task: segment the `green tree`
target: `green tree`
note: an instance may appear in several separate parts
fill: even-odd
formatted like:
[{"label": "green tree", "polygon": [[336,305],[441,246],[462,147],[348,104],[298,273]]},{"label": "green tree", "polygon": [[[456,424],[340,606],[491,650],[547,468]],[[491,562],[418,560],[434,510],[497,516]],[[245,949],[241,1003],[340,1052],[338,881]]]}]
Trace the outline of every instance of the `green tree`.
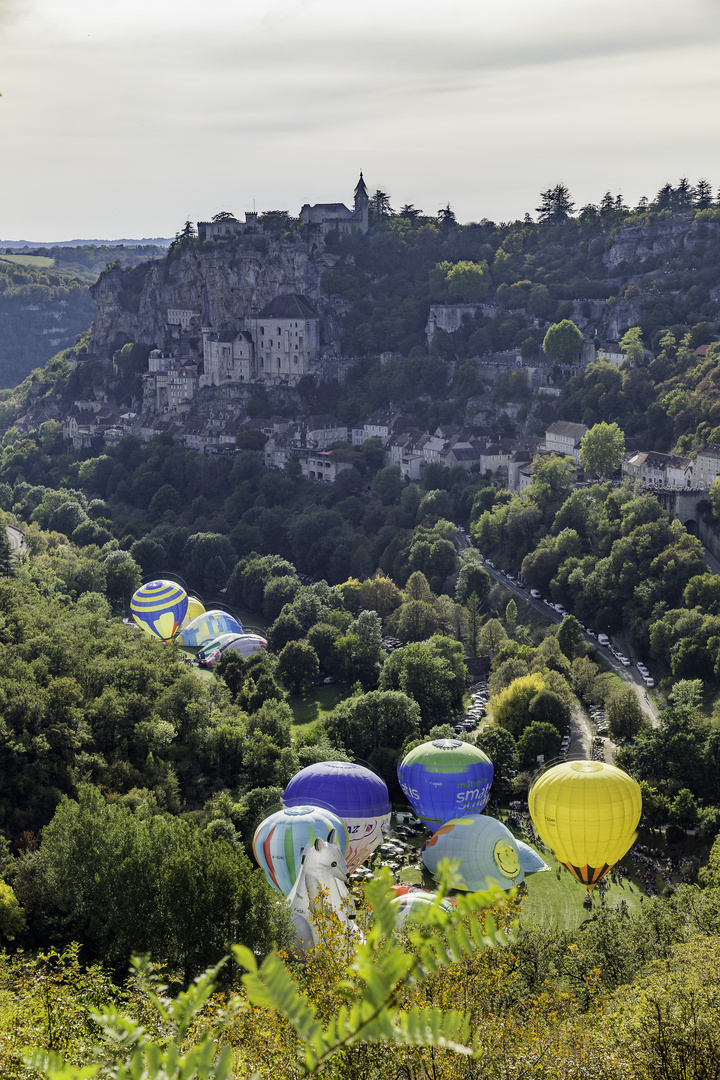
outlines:
[{"label": "green tree", "polygon": [[278,658],[277,675],[284,684],[290,688],[293,693],[299,693],[307,688],[317,676],[319,672],[319,664],[317,655],[312,646],[302,641],[289,641],[281,651]]},{"label": "green tree", "polygon": [[560,183],[541,193],[541,205],[536,208],[541,223],[562,223],[568,220],[573,210],[574,206],[569,190],[564,184]]},{"label": "green tree", "polygon": [[644,348],[642,341],[642,328],[638,326],[628,329],[619,342],[621,348],[625,353],[626,359],[632,367],[642,366],[645,362]]},{"label": "green tree", "polygon": [[553,724],[534,721],[527,726],[518,740],[517,745],[517,752],[520,768],[535,770],[538,766],[538,758],[541,754],[546,762],[556,757],[560,749],[561,737],[557,729]]},{"label": "green tree", "polygon": [[623,687],[612,694],[606,703],[606,709],[609,727],[612,738],[616,741],[620,740],[624,741],[635,737],[641,729],[644,721],[644,716],[636,694],[632,687]]},{"label": "green tree", "polygon": [[565,319],[550,326],[543,340],[543,349],[547,355],[555,364],[572,364],[578,361],[583,339],[581,331],[571,320]]},{"label": "green tree", "polygon": [[622,462],[625,452],[625,437],[623,432],[616,423],[610,423],[600,422],[588,430],[582,438],[580,445],[580,463],[587,472],[592,472],[603,478],[610,475],[617,470]]},{"label": "green tree", "polygon": [[564,655],[570,660],[573,660],[579,647],[583,644],[584,639],[579,621],[572,615],[565,615],[558,629],[556,637],[559,646]]}]

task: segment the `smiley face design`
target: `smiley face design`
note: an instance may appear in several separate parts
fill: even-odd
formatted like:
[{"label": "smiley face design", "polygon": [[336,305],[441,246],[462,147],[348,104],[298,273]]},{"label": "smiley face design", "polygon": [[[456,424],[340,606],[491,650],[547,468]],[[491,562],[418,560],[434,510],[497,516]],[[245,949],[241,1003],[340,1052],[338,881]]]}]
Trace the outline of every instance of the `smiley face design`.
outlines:
[{"label": "smiley face design", "polygon": [[498,867],[505,876],[509,878],[514,878],[519,874],[520,870],[518,855],[516,849],[504,839],[500,839],[495,846],[493,853],[494,859]]}]

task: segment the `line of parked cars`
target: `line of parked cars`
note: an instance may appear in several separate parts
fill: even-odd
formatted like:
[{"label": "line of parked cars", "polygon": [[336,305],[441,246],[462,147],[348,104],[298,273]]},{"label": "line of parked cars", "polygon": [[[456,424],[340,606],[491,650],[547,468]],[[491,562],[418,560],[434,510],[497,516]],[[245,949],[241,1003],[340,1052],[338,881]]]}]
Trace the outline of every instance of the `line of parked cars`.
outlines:
[{"label": "line of parked cars", "polygon": [[488,685],[484,679],[475,684],[471,693],[471,704],[465,713],[455,726],[455,733],[459,734],[476,729],[480,721],[484,717],[488,699]]}]

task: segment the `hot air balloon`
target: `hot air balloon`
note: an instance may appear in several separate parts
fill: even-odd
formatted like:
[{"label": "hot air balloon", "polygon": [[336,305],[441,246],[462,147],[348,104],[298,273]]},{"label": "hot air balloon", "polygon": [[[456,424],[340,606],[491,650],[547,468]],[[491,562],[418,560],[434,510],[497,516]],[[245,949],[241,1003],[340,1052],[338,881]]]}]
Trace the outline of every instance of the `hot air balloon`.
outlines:
[{"label": "hot air balloon", "polygon": [[304,805],[280,810],[267,818],[256,829],[253,840],[253,853],[271,885],[286,896],[290,893],[299,873],[303,851],[319,837],[326,841],[334,828],[337,835],[337,841],[344,855],[348,849],[348,836],[346,827],[337,815],[326,809],[311,805]]},{"label": "hot air balloon", "polygon": [[[402,923],[407,920],[414,921],[421,921],[427,909],[435,903],[437,897],[434,893],[420,889],[411,889],[395,897],[391,902],[399,911],[397,918],[398,923]],[[453,907],[449,900],[443,899],[440,904],[441,909],[445,911],[451,911]]]},{"label": "hot air balloon", "polygon": [[532,847],[528,844],[518,839],[515,840],[524,874],[526,875],[537,872],[549,871],[550,867],[544,861],[539,853]]},{"label": "hot air balloon", "polygon": [[234,632],[226,632],[215,637],[203,643],[196,656],[197,663],[200,663],[219,648],[221,644],[230,639],[238,635]]},{"label": "hot air balloon", "polygon": [[469,814],[447,822],[440,827],[421,849],[422,861],[431,874],[437,875],[439,862],[444,859],[459,860],[459,871],[462,881],[457,888],[469,891],[485,889],[491,877],[503,888],[508,889],[519,884],[524,878],[524,871],[514,837],[507,827],[496,819],[477,814]]},{"label": "hot air balloon", "polygon": [[617,767],[598,761],[575,760],[560,764],[539,775],[531,787],[528,798],[530,814],[540,837],[550,847],[558,861],[564,864],[577,879],[591,891],[607,872],[627,851],[635,839],[642,809],[641,792],[638,783]]},{"label": "hot air balloon", "polygon": [[131,612],[134,620],[139,627],[163,640],[169,640],[175,635],[185,616],[188,604],[188,598],[185,589],[174,581],[156,580],[142,585],[134,594],[131,601]]},{"label": "hot air balloon", "polygon": [[350,846],[346,861],[350,872],[366,860],[380,843],[389,825],[391,808],[387,786],[383,780],[369,769],[351,762],[319,762],[303,769],[290,780],[283,796],[283,805],[288,807],[311,804],[331,810],[342,819],[348,831]]},{"label": "hot air balloon", "polygon": [[440,739],[422,744],[411,751],[398,766],[398,776],[401,787],[418,817],[433,831],[445,822],[462,814],[479,814],[487,804],[493,776],[493,763],[479,748],[456,739]]},{"label": "hot air balloon", "polygon": [[198,657],[200,664],[211,670],[220,657],[227,652],[234,652],[242,657],[246,658],[267,648],[267,642],[265,638],[255,634],[240,634],[227,637],[208,655],[202,660]]},{"label": "hot air balloon", "polygon": [[191,620],[184,623],[178,638],[180,644],[186,647],[195,647],[200,646],[224,634],[242,634],[242,626],[240,622],[227,612],[220,610],[213,610],[199,613]]},{"label": "hot air balloon", "polygon": [[232,651],[237,653],[243,657],[247,657],[263,650],[267,649],[267,640],[263,637],[257,634],[252,634],[246,633],[236,635],[231,639],[224,642],[219,646],[220,653],[222,654],[228,651]]},{"label": "hot air balloon", "polygon": [[195,619],[202,615],[205,611],[204,605],[198,598],[188,595],[188,605],[185,617],[181,626],[182,631]]}]

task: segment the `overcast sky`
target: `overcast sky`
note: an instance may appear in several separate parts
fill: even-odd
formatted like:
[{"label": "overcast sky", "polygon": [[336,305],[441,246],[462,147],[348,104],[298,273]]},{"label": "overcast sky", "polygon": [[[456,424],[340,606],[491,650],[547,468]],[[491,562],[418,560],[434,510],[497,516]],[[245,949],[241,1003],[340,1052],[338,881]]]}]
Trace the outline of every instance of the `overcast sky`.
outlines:
[{"label": "overcast sky", "polygon": [[684,175],[720,186],[720,3],[716,0],[363,0],[89,0],[0,0],[0,241],[173,236],[187,219],[204,220],[220,210],[285,209],[296,215],[304,202],[343,201],[349,205],[360,168],[371,192],[381,187],[396,208],[408,202],[432,214],[449,202],[460,220],[512,220],[535,210],[540,191],[559,182],[567,184],[578,206],[621,191],[629,205]]}]

